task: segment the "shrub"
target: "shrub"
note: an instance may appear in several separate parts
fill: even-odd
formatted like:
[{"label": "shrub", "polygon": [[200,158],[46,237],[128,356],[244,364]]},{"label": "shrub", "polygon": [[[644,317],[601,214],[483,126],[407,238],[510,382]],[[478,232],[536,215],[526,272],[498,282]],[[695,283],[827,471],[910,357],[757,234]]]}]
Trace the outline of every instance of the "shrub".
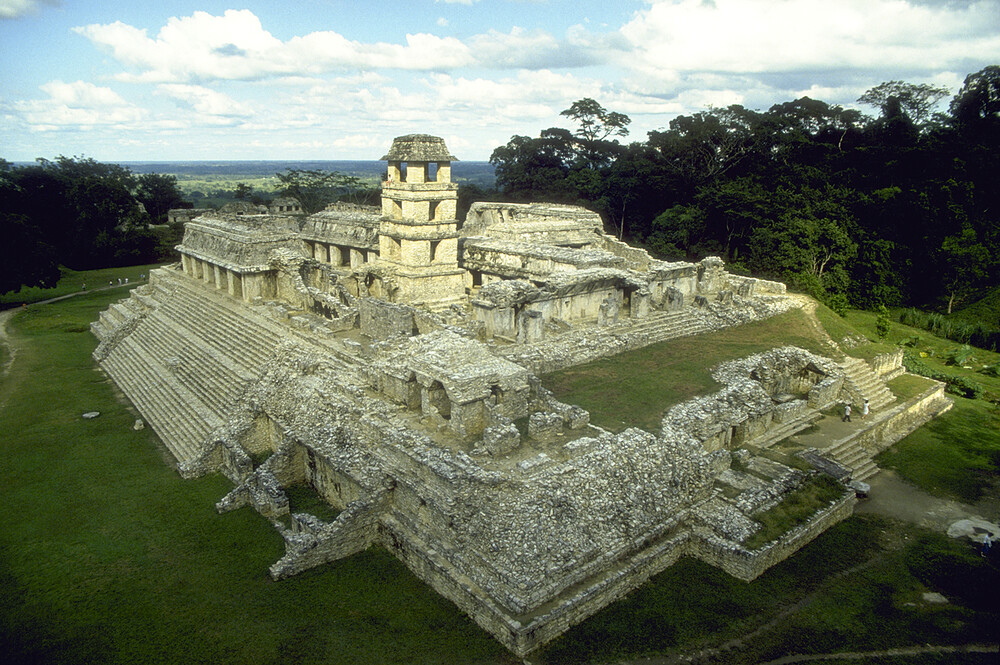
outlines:
[{"label": "shrub", "polygon": [[843,292],[830,293],[825,302],[828,307],[842,318],[846,317],[847,312],[850,306],[847,296]]},{"label": "shrub", "polygon": [[927,330],[940,337],[985,349],[995,351],[1000,343],[1000,331],[988,328],[981,323],[968,323],[939,314],[922,312],[912,307],[901,312],[899,316],[899,321],[906,325]]},{"label": "shrub", "polygon": [[985,389],[982,385],[963,376],[937,371],[922,361],[916,354],[908,350],[904,354],[903,363],[908,372],[946,383],[945,391],[971,399],[981,399],[985,393]]},{"label": "shrub", "polygon": [[887,308],[883,305],[879,305],[877,309],[877,315],[875,325],[877,335],[880,341],[884,341],[890,332],[890,320]]}]

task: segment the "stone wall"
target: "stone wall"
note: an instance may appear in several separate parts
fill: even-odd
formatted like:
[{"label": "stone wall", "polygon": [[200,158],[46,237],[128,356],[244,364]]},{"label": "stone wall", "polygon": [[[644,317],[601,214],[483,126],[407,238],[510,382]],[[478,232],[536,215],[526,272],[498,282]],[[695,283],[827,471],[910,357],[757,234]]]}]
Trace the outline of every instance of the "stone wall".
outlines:
[{"label": "stone wall", "polygon": [[413,309],[407,306],[369,297],[359,299],[360,331],[376,340],[380,340],[402,335],[407,336],[412,335],[416,329]]},{"label": "stone wall", "polygon": [[904,349],[900,348],[895,351],[878,355],[873,358],[870,364],[875,373],[879,375],[883,381],[888,381],[901,375],[906,371],[903,363]]},{"label": "stone wall", "polygon": [[624,259],[605,251],[572,249],[549,245],[536,245],[525,242],[487,238],[469,237],[462,240],[460,265],[465,269],[506,279],[543,279],[553,272],[591,268],[624,268],[626,263]]},{"label": "stone wall", "polygon": [[817,513],[807,522],[790,530],[775,540],[755,550],[749,550],[737,543],[724,539],[708,529],[694,528],[689,549],[690,554],[744,581],[750,581],[757,578],[769,568],[786,559],[818,536],[828,528],[852,515],[856,499],[853,490],[846,490],[841,497]]}]

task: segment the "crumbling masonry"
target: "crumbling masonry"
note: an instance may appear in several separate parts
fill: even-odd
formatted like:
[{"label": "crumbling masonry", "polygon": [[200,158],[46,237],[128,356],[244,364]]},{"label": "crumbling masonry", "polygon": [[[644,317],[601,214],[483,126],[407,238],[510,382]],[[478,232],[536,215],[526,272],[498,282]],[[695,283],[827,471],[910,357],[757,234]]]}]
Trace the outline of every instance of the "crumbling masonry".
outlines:
[{"label": "crumbling masonry", "polygon": [[[159,435],[185,477],[219,471],[235,484],[217,506],[221,512],[249,505],[273,522],[286,541],[286,553],[269,571],[276,580],[380,543],[516,654],[527,654],[686,555],[698,557],[744,580],[752,579],[852,512],[854,493],[848,490],[802,525],[757,549],[742,544],[761,527],[754,516],[778,503],[813,473],[764,455],[769,445],[811,425],[824,407],[869,398],[878,424],[834,455],[808,457],[845,480],[873,472],[872,455],[948,405],[938,390],[898,405],[883,381],[901,370],[898,358],[880,359],[877,372],[862,361],[835,361],[787,347],[714,368],[721,390],[669,409],[656,432],[630,428],[615,433],[590,424],[587,411],[556,399],[538,376],[664,340],[758,320],[801,305],[781,284],[729,274],[716,257],[693,263],[664,263],[603,233],[600,217],[579,207],[475,203],[463,223],[456,221],[457,186],[450,179],[451,156],[440,138],[414,134],[396,139],[388,153],[381,209],[338,204],[306,217],[289,201],[271,210],[204,211],[186,225],[180,264],[153,271],[150,282],[110,308],[91,327],[100,341],[93,355]],[[309,486],[340,513],[330,521],[290,510],[286,487]]]}]

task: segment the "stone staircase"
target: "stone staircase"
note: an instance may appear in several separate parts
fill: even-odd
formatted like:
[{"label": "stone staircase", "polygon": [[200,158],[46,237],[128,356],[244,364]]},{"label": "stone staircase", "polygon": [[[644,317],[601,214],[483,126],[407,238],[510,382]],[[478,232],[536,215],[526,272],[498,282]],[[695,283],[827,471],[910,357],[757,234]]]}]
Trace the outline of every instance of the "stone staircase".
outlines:
[{"label": "stone staircase", "polygon": [[[181,383],[163,363],[155,350],[146,347],[146,339],[130,335],[114,348],[102,362],[102,367],[129,398],[178,461],[185,462],[197,458],[211,431],[222,423],[221,419],[205,405],[202,399]],[[153,333],[158,332],[154,324]]]},{"label": "stone staircase", "polygon": [[628,319],[632,323],[628,329],[629,334],[641,336],[650,341],[646,343],[654,343],[670,339],[709,332],[710,328],[699,319],[686,310],[680,310],[671,312],[659,312],[641,319]]},{"label": "stone staircase", "polygon": [[132,292],[131,297],[111,306],[90,326],[105,348],[94,354],[106,372],[124,392],[181,465],[201,457],[213,430],[223,425],[249,384],[256,380],[285,340],[291,339],[316,351],[325,361],[345,370],[358,362],[334,340],[320,340],[285,321],[279,321],[204,284],[167,268],[153,271],[150,284]]},{"label": "stone staircase", "polygon": [[116,328],[123,325],[139,311],[145,312],[145,317],[108,352],[101,365],[132,402],[180,464],[199,458],[212,431],[224,423],[228,412],[275,351],[281,338],[279,326],[261,317],[248,317],[248,308],[223,302],[224,295],[209,292],[204,286],[165,270],[154,272],[150,285],[102,313],[92,329],[100,339],[108,339]]},{"label": "stone staircase", "polygon": [[845,388],[852,396],[854,403],[855,414],[860,415],[861,405],[864,399],[868,399],[872,411],[880,410],[894,402],[896,398],[881,379],[864,360],[850,357],[845,357],[839,364],[845,374]]},{"label": "stone staircase", "polygon": [[806,413],[790,421],[781,423],[776,423],[766,431],[764,435],[748,442],[752,445],[761,448],[767,448],[790,436],[792,436],[816,423],[822,418],[822,414],[815,410],[808,410]]},{"label": "stone staircase", "polygon": [[834,445],[822,452],[825,456],[833,460],[852,471],[852,480],[865,480],[876,474],[879,470],[870,453],[860,446],[857,437],[853,436],[833,444]]}]

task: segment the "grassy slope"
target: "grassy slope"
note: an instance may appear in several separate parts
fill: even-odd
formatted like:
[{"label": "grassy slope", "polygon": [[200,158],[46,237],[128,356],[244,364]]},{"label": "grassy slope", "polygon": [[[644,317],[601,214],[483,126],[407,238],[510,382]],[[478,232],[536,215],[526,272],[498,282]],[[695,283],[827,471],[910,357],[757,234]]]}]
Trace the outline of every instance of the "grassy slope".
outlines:
[{"label": "grassy slope", "polygon": [[[266,568],[283,553],[279,536],[249,508],[218,516],[210,507],[230,486],[218,476],[185,482],[165,465],[150,430],[132,431],[133,413],[115,399],[111,386],[93,367],[89,354],[96,343],[85,330],[90,320],[122,292],[93,293],[18,314],[14,330],[24,343],[10,375],[0,387],[0,447],[0,480],[8,516],[0,535],[0,652],[7,662],[201,662],[224,663],[332,662],[517,662],[452,606],[414,578],[399,562],[377,548],[276,584],[268,580]],[[745,634],[792,608],[791,612],[731,655],[729,662],[760,662],[788,652],[880,648],[901,644],[956,643],[980,640],[997,621],[995,609],[975,611],[962,596],[943,608],[919,603],[919,592],[938,583],[913,575],[907,562],[912,551],[891,545],[929,536],[912,528],[868,517],[849,519],[750,585],[703,564],[685,559],[550,645],[540,655],[544,663],[599,661],[677,649],[688,651]],[[944,561],[980,581],[991,572],[966,559],[962,543],[945,542]],[[830,581],[829,576],[870,560],[871,566]],[[85,422],[80,413],[101,410],[101,417]]]},{"label": "grassy slope", "polygon": [[955,312],[954,317],[972,323],[980,323],[994,329],[1000,328],[1000,286],[992,290],[981,299]]}]

